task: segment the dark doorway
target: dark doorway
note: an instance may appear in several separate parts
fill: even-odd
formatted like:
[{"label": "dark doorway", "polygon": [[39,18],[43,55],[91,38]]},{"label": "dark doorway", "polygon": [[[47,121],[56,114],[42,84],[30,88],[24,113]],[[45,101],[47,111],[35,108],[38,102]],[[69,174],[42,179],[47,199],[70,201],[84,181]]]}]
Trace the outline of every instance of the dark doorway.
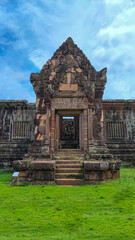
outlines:
[{"label": "dark doorway", "polygon": [[60,127],[61,125],[60,132],[60,148],[68,148],[70,149],[75,148],[79,148],[79,117],[77,116],[61,116],[60,119]]}]

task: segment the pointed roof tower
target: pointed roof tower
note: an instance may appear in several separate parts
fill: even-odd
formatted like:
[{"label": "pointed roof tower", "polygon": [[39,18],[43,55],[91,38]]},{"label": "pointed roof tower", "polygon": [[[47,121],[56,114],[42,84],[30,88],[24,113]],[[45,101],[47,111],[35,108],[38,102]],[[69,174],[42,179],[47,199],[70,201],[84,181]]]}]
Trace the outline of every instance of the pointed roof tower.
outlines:
[{"label": "pointed roof tower", "polygon": [[83,62],[84,60],[86,64],[87,62],[87,66],[88,64],[90,68],[91,64],[87,57],[85,55],[80,48],[76,45],[71,37],[68,37],[66,41],[57,49],[52,58],[58,58],[62,55],[70,54],[74,56],[76,59],[78,55],[78,60],[79,58],[83,59]]},{"label": "pointed roof tower", "polygon": [[84,93],[88,97],[89,101],[93,101],[91,100],[98,97],[102,98],[104,88],[106,81],[106,68],[98,72],[97,72],[80,48],[76,45],[70,36],[56,51],[52,57],[43,67],[39,74],[31,74],[31,81],[37,96],[44,97],[50,101],[55,94],[55,92],[67,91],[70,92],[70,96],[75,91],[79,91]]}]

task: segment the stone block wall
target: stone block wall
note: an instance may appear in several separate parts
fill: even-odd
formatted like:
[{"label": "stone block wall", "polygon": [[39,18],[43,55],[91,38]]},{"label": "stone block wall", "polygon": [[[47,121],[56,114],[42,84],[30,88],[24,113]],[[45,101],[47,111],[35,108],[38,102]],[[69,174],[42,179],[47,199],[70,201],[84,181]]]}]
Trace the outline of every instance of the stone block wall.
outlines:
[{"label": "stone block wall", "polygon": [[124,161],[135,166],[135,100],[104,100],[103,103],[103,114],[104,118],[103,122],[104,126],[104,138],[108,148],[109,148],[111,153],[115,156]]},{"label": "stone block wall", "polygon": [[119,161],[113,161],[109,162],[103,161],[93,161],[95,162],[89,161],[84,161],[84,180],[85,184],[88,184],[101,182],[105,180],[116,179],[120,177],[120,172],[121,162]]},{"label": "stone block wall", "polygon": [[31,104],[24,100],[21,101],[11,100],[8,101],[0,100],[0,168],[4,168],[3,167],[7,168],[11,166],[12,165],[12,161],[16,159],[23,159],[24,155],[26,154],[31,143],[34,139],[34,130],[35,108],[35,104]]},{"label": "stone block wall", "polygon": [[[24,100],[20,101],[2,101],[1,99],[0,104],[0,168],[7,168],[13,165],[12,164],[13,160],[19,159],[23,159],[29,148],[34,139],[34,123],[36,108],[36,104],[31,104]],[[112,154],[117,157],[121,160],[134,166],[135,166],[135,100],[103,100],[103,110],[102,114],[103,118],[103,135],[107,146]]]},{"label": "stone block wall", "polygon": [[[36,184],[40,183],[43,184],[54,184],[55,182],[55,161],[41,159],[37,161],[28,160],[22,161],[14,161],[13,164],[15,171],[19,172],[19,177],[18,175],[19,181],[20,182],[32,182]],[[16,184],[16,179],[13,178],[13,182],[12,180],[13,185]]]}]

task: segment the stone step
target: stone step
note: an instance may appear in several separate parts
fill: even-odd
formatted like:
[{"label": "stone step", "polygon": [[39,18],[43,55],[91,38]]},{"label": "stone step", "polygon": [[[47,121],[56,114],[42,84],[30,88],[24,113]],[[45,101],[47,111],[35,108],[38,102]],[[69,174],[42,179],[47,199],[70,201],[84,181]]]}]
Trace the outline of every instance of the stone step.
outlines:
[{"label": "stone step", "polygon": [[84,177],[83,173],[56,173],[55,175],[55,179],[83,179]]},{"label": "stone step", "polygon": [[55,154],[54,159],[61,159],[65,160],[63,159],[67,160],[65,159],[74,160],[79,160],[79,159],[83,160],[85,158],[81,156],[75,156],[77,155],[71,156],[67,154],[68,155],[62,155],[56,156]]},{"label": "stone step", "polygon": [[78,161],[84,161],[84,158],[77,158],[67,157],[64,157],[60,158],[53,158],[54,160],[59,161],[64,161],[68,160],[73,162]]},{"label": "stone step", "polygon": [[83,168],[56,168],[55,172],[56,170],[56,173],[83,173]]},{"label": "stone step", "polygon": [[61,153],[62,152],[66,153],[64,152],[68,153],[66,152],[73,153],[82,153],[84,152],[80,149],[59,149],[56,151]]},{"label": "stone step", "polygon": [[107,143],[107,147],[110,149],[135,149],[135,144],[118,144],[115,142],[116,143],[108,144]]},{"label": "stone step", "polygon": [[83,162],[79,160],[71,160],[65,159],[67,160],[56,160],[56,164],[81,164]]},{"label": "stone step", "polygon": [[19,154],[6,153],[4,154],[0,154],[0,160],[11,159],[15,159],[13,160],[18,159],[23,159],[24,155],[24,154],[21,153]]},{"label": "stone step", "polygon": [[113,155],[117,156],[115,155],[119,156],[123,156],[127,157],[134,156],[135,158],[135,153],[131,154],[133,153],[126,153],[128,154],[124,153],[125,154],[121,153],[116,153]]},{"label": "stone step", "polygon": [[101,158],[104,159],[112,159],[112,155],[110,154],[106,154],[102,155],[104,154],[100,154],[94,153],[96,154],[91,154],[91,158],[98,160]]},{"label": "stone step", "polygon": [[15,146],[15,147],[19,145],[19,146],[24,145],[30,144],[32,142],[30,140],[26,140],[22,139],[18,140],[20,139],[16,139],[15,141],[0,141],[0,146],[6,147],[7,145],[10,146]]},{"label": "stone step", "polygon": [[37,147],[33,147],[29,149],[29,153],[41,153],[41,149]]},{"label": "stone step", "polygon": [[34,158],[45,158],[46,159],[50,157],[49,153],[48,155],[43,153],[39,153],[35,152],[36,153],[30,152],[29,151],[30,156]]},{"label": "stone step", "polygon": [[113,154],[118,153],[116,154],[120,153],[118,154],[124,153],[129,154],[127,153],[131,154],[135,154],[135,149],[110,149],[110,153],[115,153]]},{"label": "stone step", "polygon": [[74,163],[70,164],[66,164],[62,163],[64,164],[56,164],[56,168],[80,168],[84,165],[82,164],[72,164]]},{"label": "stone step", "polygon": [[64,154],[55,154],[54,156],[57,158],[64,158],[62,157],[66,158],[64,157],[77,158],[81,158],[79,157],[83,158],[84,156],[84,154],[70,154],[66,153]]},{"label": "stone step", "polygon": [[135,161],[135,154],[129,154],[131,155],[125,154],[115,154],[114,157],[116,157],[120,159],[120,160],[127,161],[131,161],[129,160],[133,161],[131,160]]},{"label": "stone step", "polygon": [[19,152],[20,154],[20,152],[23,153],[27,153],[28,152],[28,148],[20,148],[22,149],[18,148],[6,148],[8,149],[2,148],[4,149],[0,149],[0,156],[2,154],[13,153],[14,153],[14,154]]},{"label": "stone step", "polygon": [[6,144],[6,146],[4,143],[4,145],[0,143],[0,151],[1,149],[5,149],[5,150],[10,148],[14,149],[18,148],[22,149],[23,148],[27,148],[31,145],[29,144],[21,144],[23,145],[17,144],[13,144],[15,145],[10,144]]},{"label": "stone step", "polygon": [[66,153],[58,153],[60,154],[55,154],[56,157],[66,157],[64,156],[69,157],[73,157],[71,158],[80,157],[84,157],[84,154],[78,154],[74,153],[76,154]]},{"label": "stone step", "polygon": [[70,186],[74,186],[72,185],[76,186],[83,185],[84,184],[84,180],[82,179],[57,179],[55,180],[56,184],[60,185],[64,185],[63,186],[65,185]]}]

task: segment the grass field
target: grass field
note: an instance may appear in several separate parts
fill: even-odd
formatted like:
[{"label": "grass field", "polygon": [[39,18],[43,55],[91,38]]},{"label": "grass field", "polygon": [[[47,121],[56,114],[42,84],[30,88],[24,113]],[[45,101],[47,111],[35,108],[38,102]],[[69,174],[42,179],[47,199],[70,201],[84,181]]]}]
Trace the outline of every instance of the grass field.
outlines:
[{"label": "grass field", "polygon": [[81,240],[85,239],[112,240],[135,240],[135,169],[121,169],[121,178],[117,180],[111,181],[98,185],[74,187],[46,186],[34,186],[30,185],[26,186],[10,186],[11,174],[6,174],[0,173],[0,240],[25,240]]}]

